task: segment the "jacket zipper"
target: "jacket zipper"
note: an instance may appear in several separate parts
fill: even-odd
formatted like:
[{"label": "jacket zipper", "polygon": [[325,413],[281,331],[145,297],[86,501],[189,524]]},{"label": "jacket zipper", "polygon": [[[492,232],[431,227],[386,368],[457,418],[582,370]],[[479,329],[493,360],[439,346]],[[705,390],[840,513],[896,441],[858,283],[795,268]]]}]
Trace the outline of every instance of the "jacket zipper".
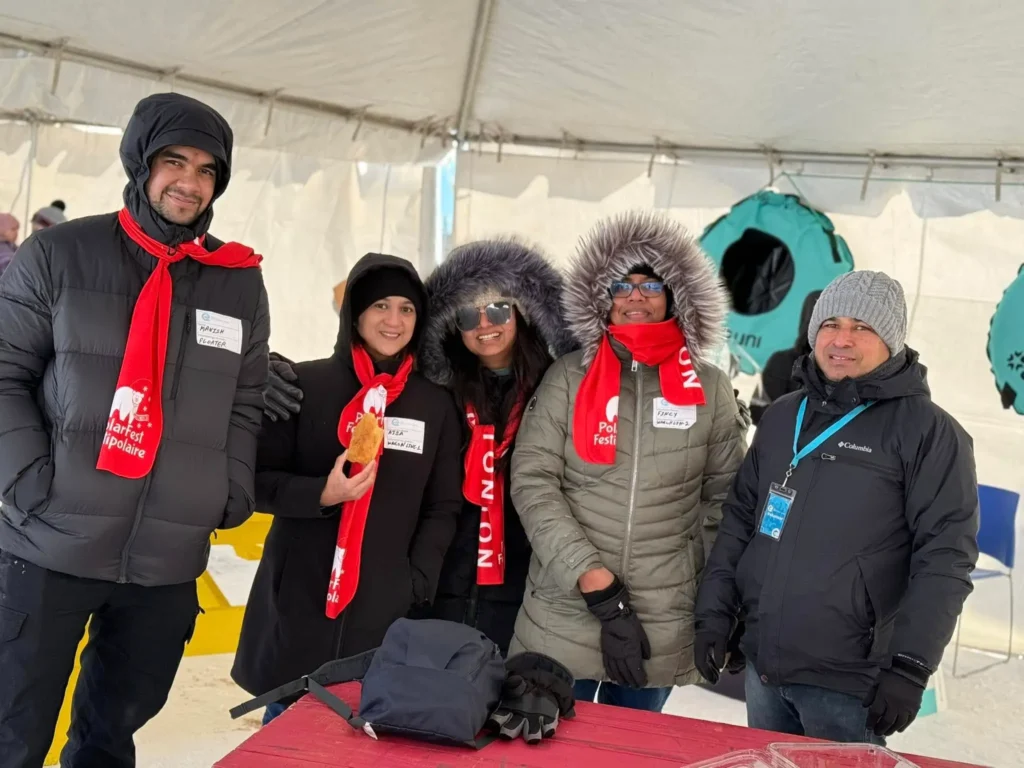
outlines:
[{"label": "jacket zipper", "polygon": [[190,306],[186,311],[184,326],[184,331],[179,348],[176,360],[175,371],[169,398],[171,400],[175,400],[177,393],[181,375],[184,355],[188,340],[191,328],[191,319],[193,310]]},{"label": "jacket zipper", "polygon": [[636,375],[636,391],[634,421],[635,425],[633,449],[633,458],[626,526],[621,563],[621,573],[620,578],[623,582],[628,584],[627,575],[631,542],[638,476],[641,436],[644,415],[643,400],[643,373],[636,360],[633,360],[631,369]]},{"label": "jacket zipper", "polygon": [[898,477],[899,473],[895,470],[857,458],[844,455],[841,459],[834,455],[826,453],[822,453],[821,458],[826,461],[847,463],[862,467],[892,477]]},{"label": "jacket zipper", "polygon": [[136,507],[134,521],[128,538],[122,550],[121,556],[120,571],[118,579],[118,583],[127,583],[127,573],[129,554],[143,516],[143,510],[151,484],[152,472],[146,475],[142,490]]}]

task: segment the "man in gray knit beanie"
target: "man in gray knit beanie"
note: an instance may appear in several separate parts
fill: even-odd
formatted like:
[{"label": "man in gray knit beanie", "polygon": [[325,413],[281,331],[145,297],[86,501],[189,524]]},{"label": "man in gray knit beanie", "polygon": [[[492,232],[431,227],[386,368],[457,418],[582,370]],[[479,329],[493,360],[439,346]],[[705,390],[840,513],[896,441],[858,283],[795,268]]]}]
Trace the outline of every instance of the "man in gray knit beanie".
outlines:
[{"label": "man in gray knit beanie", "polygon": [[855,378],[865,375],[904,350],[907,330],[907,310],[903,289],[899,282],[881,272],[864,270],[846,273],[837,277],[825,288],[814,307],[808,327],[808,340],[822,370],[830,380],[838,381],[846,377]]},{"label": "man in gray knit beanie", "polygon": [[748,661],[745,694],[749,727],[835,741],[881,743],[916,719],[930,676],[936,672],[972,584],[970,575],[978,559],[978,489],[971,436],[933,401],[918,353],[906,346],[907,312],[901,284],[881,272],[861,271],[841,275],[825,288],[815,304],[807,332],[812,351],[800,358],[794,372],[801,389],[774,400],[761,417],[756,437],[734,481],[703,576],[695,608],[694,663],[708,681],[716,680],[725,663],[731,635],[741,622],[745,629],[739,648]]}]

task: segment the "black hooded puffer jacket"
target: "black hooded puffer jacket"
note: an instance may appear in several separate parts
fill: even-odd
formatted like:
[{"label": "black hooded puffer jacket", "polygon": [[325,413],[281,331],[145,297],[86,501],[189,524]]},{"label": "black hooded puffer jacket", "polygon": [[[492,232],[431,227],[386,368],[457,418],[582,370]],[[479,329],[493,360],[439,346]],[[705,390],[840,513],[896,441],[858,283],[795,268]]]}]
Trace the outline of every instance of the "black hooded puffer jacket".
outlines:
[{"label": "black hooded puffer jacket", "polygon": [[[142,479],[126,479],[95,468],[126,345],[133,307],[157,261],[124,234],[114,213],[54,225],[28,238],[0,283],[0,487],[0,549],[42,567],[80,577],[147,586],[181,583],[196,579],[206,567],[212,530],[240,525],[254,510],[254,467],[267,373],[269,314],[261,270],[210,267],[187,258],[172,265],[173,297],[163,390],[164,427],[158,455],[152,471]],[[171,247],[204,234],[212,218],[212,206],[190,227],[170,224],[150,208],[145,190],[150,160],[163,146],[182,145],[206,150],[217,159],[218,175],[214,199],[226,188],[230,173],[232,134],[222,117],[202,103],[177,94],[159,94],[140,101],[122,139],[121,155],[129,180],[124,193],[125,204],[147,235]],[[196,328],[203,312],[235,318],[243,330],[237,350],[200,346]],[[206,246],[212,251],[222,243],[207,235]]]},{"label": "black hooded puffer jacket", "polygon": [[[515,300],[520,312],[555,359],[576,348],[561,309],[562,277],[540,253],[512,239],[471,242],[454,250],[426,281],[431,307],[431,315],[418,358],[425,376],[452,389],[460,406],[465,407],[465,393],[459,391],[452,372],[456,363],[446,351],[455,340],[454,318],[459,307],[490,291]],[[434,606],[435,617],[467,623],[485,633],[506,653],[512,638],[516,617],[523,601],[531,548],[509,494],[511,483],[505,480],[504,528],[506,566],[504,584],[479,587],[476,582],[481,507],[464,501],[454,541],[446,556]],[[495,403],[507,403],[515,398],[505,397],[516,384],[514,375],[498,376],[485,373],[486,395]],[[496,440],[501,443],[507,412],[503,412],[496,426]],[[464,439],[468,445],[469,431],[463,418]]]}]

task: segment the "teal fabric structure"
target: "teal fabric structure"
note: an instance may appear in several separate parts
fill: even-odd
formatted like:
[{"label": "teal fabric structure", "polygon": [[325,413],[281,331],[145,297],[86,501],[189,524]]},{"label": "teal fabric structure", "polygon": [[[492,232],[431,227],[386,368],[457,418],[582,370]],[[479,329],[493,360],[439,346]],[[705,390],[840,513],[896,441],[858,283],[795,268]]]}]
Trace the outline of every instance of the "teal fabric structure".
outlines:
[{"label": "teal fabric structure", "polygon": [[763,190],[735,204],[728,213],[707,227],[701,238],[703,248],[719,267],[719,272],[732,297],[732,309],[728,318],[729,346],[743,373],[758,374],[773,353],[793,346],[806,329],[799,327],[802,308],[810,295],[818,293],[838,275],[853,270],[853,258],[843,238],[835,234],[833,224],[826,215],[809,207],[794,196]]},{"label": "teal fabric structure", "polygon": [[991,321],[987,349],[989,359],[1004,409],[1012,408],[1018,413],[1024,415],[1024,265],[1022,265],[1016,278],[1004,292]]}]

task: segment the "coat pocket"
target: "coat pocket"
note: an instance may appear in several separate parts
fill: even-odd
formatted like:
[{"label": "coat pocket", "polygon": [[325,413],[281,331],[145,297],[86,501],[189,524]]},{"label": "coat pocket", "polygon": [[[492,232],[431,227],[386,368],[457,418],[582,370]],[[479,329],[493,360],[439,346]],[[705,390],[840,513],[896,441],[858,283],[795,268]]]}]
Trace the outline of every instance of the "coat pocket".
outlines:
[{"label": "coat pocket", "polygon": [[6,607],[0,606],[0,643],[4,643],[14,641],[19,637],[27,614]]}]

